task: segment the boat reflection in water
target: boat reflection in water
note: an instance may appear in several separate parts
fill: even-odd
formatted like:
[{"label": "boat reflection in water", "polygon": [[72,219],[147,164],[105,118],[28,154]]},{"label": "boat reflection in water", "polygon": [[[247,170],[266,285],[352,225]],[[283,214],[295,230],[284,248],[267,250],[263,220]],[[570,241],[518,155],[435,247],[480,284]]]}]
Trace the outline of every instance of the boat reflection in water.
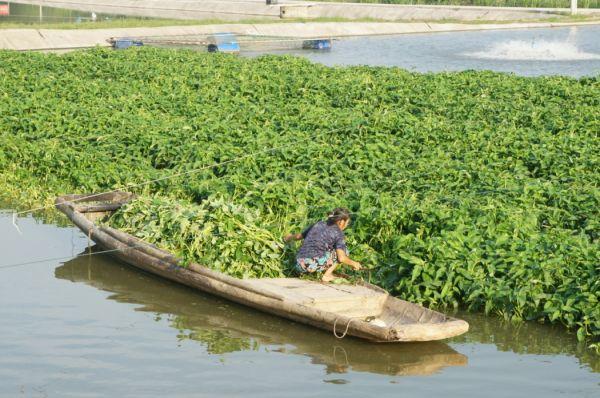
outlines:
[{"label": "boat reflection in water", "polygon": [[105,255],[76,257],[55,269],[56,278],[78,282],[82,282],[113,294],[107,298],[120,302],[142,305],[135,310],[156,313],[156,320],[168,319],[171,326],[179,331],[178,338],[200,341],[210,354],[224,354],[230,352],[262,349],[273,352],[309,356],[312,363],[326,366],[327,373],[344,373],[348,371],[375,373],[389,375],[426,375],[433,374],[448,366],[463,366],[467,364],[467,357],[455,351],[445,343],[439,342],[392,344],[374,344],[351,338],[339,340],[331,334],[300,324],[253,310],[182,286],[140,271]]}]

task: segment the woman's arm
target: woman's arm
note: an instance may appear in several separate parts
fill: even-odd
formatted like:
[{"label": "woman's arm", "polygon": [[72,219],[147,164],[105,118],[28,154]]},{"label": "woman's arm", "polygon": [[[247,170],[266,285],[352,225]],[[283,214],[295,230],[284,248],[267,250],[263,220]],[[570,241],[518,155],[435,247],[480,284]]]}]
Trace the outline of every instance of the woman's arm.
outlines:
[{"label": "woman's arm", "polygon": [[356,270],[360,270],[361,269],[361,265],[360,263],[353,260],[348,257],[343,249],[336,249],[337,258],[340,263],[345,264],[350,266],[354,269]]},{"label": "woman's arm", "polygon": [[309,226],[305,230],[300,233],[292,234],[288,234],[283,238],[285,242],[289,242],[293,240],[301,240],[305,238],[310,230],[312,229],[313,225]]},{"label": "woman's arm", "polygon": [[298,233],[294,234],[288,234],[282,239],[286,242],[289,242],[293,240],[298,241],[296,240],[301,240],[303,239],[303,235],[301,233]]}]

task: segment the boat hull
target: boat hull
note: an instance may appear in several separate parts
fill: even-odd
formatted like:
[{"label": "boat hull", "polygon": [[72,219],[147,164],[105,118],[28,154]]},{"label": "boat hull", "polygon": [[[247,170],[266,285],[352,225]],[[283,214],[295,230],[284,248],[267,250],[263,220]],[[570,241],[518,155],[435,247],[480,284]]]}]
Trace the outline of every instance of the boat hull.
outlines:
[{"label": "boat hull", "polygon": [[[466,322],[393,297],[383,290],[370,284],[342,289],[341,293],[331,291],[329,286],[318,282],[304,281],[294,278],[242,280],[219,273],[197,264],[181,267],[177,257],[129,234],[104,226],[97,225],[94,221],[109,214],[134,197],[125,191],[99,195],[65,195],[56,199],[56,207],[62,212],[93,241],[99,246],[121,260],[142,270],[179,283],[259,310],[332,332],[337,335],[352,336],[375,342],[400,342],[440,340],[465,333],[469,328]],[[380,320],[372,323],[373,318]]]}]

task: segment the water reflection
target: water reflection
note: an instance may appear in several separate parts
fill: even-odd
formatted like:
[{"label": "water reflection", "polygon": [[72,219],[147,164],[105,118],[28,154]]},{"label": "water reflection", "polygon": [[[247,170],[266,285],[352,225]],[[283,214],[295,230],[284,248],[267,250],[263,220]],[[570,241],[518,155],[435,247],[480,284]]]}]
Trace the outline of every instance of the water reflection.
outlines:
[{"label": "water reflection", "polygon": [[[467,364],[467,357],[455,351],[445,343],[437,342],[413,344],[373,344],[354,339],[339,340],[325,332],[253,310],[195,291],[136,270],[111,258],[102,256],[84,256],[69,261],[55,269],[55,276],[61,279],[85,283],[112,294],[107,298],[120,302],[141,305],[136,310],[156,313],[155,320],[168,319],[169,325],[178,330],[177,339],[182,340],[192,340],[201,342],[210,354],[223,354],[231,352],[263,349],[269,351],[288,354],[308,356],[313,364],[325,365],[327,374],[341,374],[350,371],[375,373],[389,375],[428,375],[436,373],[448,366],[463,366]],[[330,383],[343,382],[343,379],[331,379]]]},{"label": "water reflection", "polygon": [[551,325],[534,322],[510,322],[497,317],[476,313],[466,313],[461,312],[456,315],[470,323],[469,333],[452,339],[452,342],[488,344],[494,344],[499,351],[510,352],[518,354],[553,355],[565,354],[577,357],[580,363],[588,367],[595,372],[600,372],[600,356],[588,348],[586,342],[579,342],[573,332],[568,333],[562,325]]}]

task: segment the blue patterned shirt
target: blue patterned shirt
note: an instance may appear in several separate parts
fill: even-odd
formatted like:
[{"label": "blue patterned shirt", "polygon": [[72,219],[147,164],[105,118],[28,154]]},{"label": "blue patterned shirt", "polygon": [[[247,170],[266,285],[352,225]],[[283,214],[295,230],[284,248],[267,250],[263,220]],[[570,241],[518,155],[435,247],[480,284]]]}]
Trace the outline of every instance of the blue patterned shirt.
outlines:
[{"label": "blue patterned shirt", "polygon": [[324,256],[329,252],[340,249],[347,253],[347,249],[345,241],[345,237],[343,231],[339,228],[337,224],[329,225],[325,221],[320,221],[307,228],[301,233],[304,240],[302,245],[297,255],[297,259],[320,258]]}]

